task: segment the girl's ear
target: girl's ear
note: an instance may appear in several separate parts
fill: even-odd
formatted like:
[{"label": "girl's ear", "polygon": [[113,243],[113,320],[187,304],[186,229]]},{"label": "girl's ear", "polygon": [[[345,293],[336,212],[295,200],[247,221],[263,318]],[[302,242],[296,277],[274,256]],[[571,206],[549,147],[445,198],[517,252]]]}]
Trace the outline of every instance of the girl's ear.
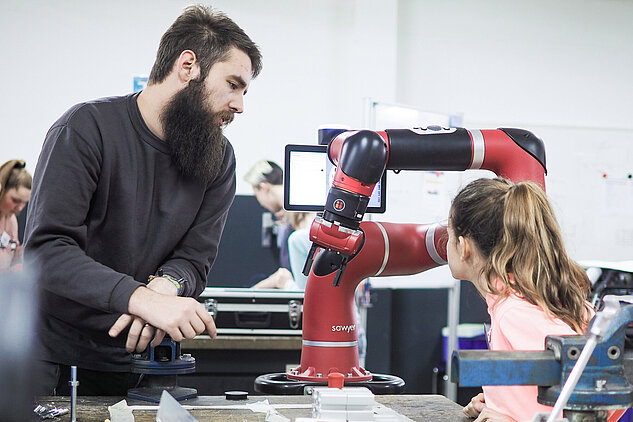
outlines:
[{"label": "girl's ear", "polygon": [[462,236],[458,236],[458,246],[460,258],[462,261],[466,261],[471,257],[472,253],[472,248],[473,246],[471,240]]}]

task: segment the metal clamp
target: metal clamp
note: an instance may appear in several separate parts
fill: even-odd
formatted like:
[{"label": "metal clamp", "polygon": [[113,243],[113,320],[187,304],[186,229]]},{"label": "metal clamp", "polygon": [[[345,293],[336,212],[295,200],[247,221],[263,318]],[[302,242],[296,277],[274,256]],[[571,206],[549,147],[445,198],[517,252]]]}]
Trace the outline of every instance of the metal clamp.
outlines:
[{"label": "metal clamp", "polygon": [[301,320],[302,306],[301,302],[297,300],[290,300],[288,303],[288,311],[290,328],[294,329],[298,328]]}]

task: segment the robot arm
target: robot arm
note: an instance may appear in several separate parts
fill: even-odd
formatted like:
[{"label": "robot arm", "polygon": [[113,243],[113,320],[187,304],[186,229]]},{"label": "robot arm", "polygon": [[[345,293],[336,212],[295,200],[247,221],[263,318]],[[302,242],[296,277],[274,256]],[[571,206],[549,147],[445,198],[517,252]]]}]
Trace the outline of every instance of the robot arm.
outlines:
[{"label": "robot arm", "polygon": [[446,170],[487,169],[515,181],[529,179],[544,186],[545,156],[542,141],[529,132],[517,129],[477,130],[435,128],[431,129],[391,130],[379,132],[365,130],[342,132],[329,144],[328,155],[337,168],[323,214],[315,219],[310,229],[310,238],[313,243],[304,271],[308,277],[303,306],[303,340],[301,365],[287,373],[288,379],[300,382],[318,382],[332,372],[345,373],[345,382],[370,382],[372,374],[359,366],[354,299],[355,288],[362,279],[370,277],[416,274],[446,263],[446,226],[439,224],[404,224],[373,222],[362,222],[372,190],[386,169],[401,170]]},{"label": "robot arm", "polygon": [[315,250],[320,246],[343,255],[333,284],[337,285],[348,261],[358,252],[364,241],[364,236],[359,227],[365,213],[371,193],[385,170],[412,170],[459,171],[470,169],[486,169],[514,181],[533,180],[545,188],[544,177],[546,171],[544,146],[542,140],[530,132],[522,129],[470,130],[459,128],[445,129],[438,127],[388,130],[381,132],[365,130],[344,132],[335,137],[329,145],[328,156],[333,163],[337,165],[337,170],[327,198],[323,215],[314,220],[309,235],[313,245],[303,271],[308,276]]}]

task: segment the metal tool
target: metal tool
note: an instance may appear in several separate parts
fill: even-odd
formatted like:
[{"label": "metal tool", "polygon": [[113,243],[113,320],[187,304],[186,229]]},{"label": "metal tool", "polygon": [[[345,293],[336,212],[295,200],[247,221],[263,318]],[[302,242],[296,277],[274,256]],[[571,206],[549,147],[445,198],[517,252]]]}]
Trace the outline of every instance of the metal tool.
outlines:
[{"label": "metal tool", "polygon": [[503,385],[538,385],[538,402],[553,407],[549,421],[563,410],[563,414],[571,420],[575,417],[591,415],[598,421],[606,421],[607,410],[628,408],[633,404],[633,387],[629,380],[633,380],[632,364],[633,354],[625,349],[626,329],[633,320],[633,305],[620,306],[620,301],[632,301],[632,296],[605,296],[605,309],[596,315],[587,330],[589,336],[547,336],[545,343],[545,352],[507,352],[460,350],[454,352],[452,358],[453,367],[452,380],[462,386]]},{"label": "metal tool", "polygon": [[76,422],[76,418],[77,396],[77,389],[79,382],[77,379],[77,366],[71,366],[71,379],[69,382],[71,398],[70,406],[71,418],[71,422]]},{"label": "metal tool", "polygon": [[33,411],[37,415],[42,419],[51,419],[68,413],[70,409],[64,408],[60,408],[52,406],[47,406],[38,404]]},{"label": "metal tool", "polygon": [[[577,362],[574,366],[556,402],[552,412],[547,422],[554,422],[556,416],[563,410],[590,358],[599,340],[606,333],[611,322],[620,309],[619,301],[612,296],[608,296],[604,300],[606,304],[605,308],[597,314],[589,332],[590,334]],[[600,382],[604,387],[605,382]]]}]

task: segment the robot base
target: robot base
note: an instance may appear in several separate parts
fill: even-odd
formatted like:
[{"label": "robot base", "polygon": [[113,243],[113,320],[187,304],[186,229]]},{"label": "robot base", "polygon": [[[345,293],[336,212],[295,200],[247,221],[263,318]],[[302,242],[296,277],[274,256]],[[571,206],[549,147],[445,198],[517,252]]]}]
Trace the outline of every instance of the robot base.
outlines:
[{"label": "robot base", "polygon": [[[262,375],[256,378],[254,385],[255,392],[274,395],[299,395],[310,394],[313,387],[327,385],[327,378],[321,382],[301,381],[288,378],[287,373],[274,373]],[[405,384],[404,380],[396,376],[391,375],[373,374],[372,378],[366,381],[346,382],[345,386],[365,387],[369,389],[376,395],[397,394],[403,393]]]},{"label": "robot base", "polygon": [[[292,380],[314,382],[319,383],[323,382],[323,375],[317,371],[314,367],[311,366],[304,370],[299,367],[287,372],[287,377]],[[373,375],[368,371],[362,368],[353,365],[349,370],[345,378],[345,382],[363,382],[372,380]]]}]

